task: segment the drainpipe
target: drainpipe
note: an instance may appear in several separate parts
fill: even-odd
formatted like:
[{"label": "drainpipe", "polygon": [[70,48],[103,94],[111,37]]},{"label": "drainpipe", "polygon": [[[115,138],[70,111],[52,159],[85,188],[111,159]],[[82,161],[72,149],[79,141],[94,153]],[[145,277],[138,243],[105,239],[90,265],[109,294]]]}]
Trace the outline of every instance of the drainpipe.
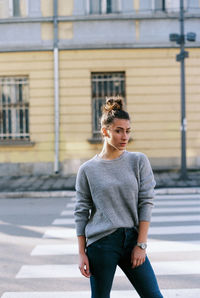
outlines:
[{"label": "drainpipe", "polygon": [[60,123],[59,114],[59,61],[58,40],[58,1],[54,0],[54,51],[54,101],[54,171],[56,174],[59,173],[59,121]]}]

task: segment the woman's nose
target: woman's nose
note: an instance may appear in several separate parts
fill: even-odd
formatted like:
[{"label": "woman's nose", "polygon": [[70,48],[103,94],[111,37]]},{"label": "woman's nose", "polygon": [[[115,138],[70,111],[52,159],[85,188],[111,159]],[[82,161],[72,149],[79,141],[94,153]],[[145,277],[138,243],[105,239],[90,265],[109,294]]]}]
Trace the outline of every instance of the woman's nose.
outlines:
[{"label": "woman's nose", "polygon": [[123,139],[128,139],[128,135],[127,132],[124,132],[122,136]]}]

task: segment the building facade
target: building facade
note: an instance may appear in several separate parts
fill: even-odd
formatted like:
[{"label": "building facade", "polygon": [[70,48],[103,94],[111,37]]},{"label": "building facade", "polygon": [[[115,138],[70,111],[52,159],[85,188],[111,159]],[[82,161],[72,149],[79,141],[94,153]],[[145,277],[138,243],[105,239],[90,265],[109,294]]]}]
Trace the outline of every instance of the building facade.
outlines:
[{"label": "building facade", "polygon": [[[75,173],[82,162],[90,158],[100,151],[102,144],[99,128],[99,118],[101,114],[101,107],[107,95],[123,95],[131,117],[133,134],[128,147],[129,151],[141,151],[148,155],[154,169],[175,169],[180,167],[181,144],[180,119],[181,115],[180,86],[180,63],[176,61],[176,56],[179,52],[179,47],[168,39],[170,33],[179,33],[179,0],[40,0],[0,0],[0,175],[50,174],[56,172],[67,174]],[[187,160],[188,168],[198,168],[200,164],[200,38],[198,34],[200,27],[200,2],[196,0],[185,1],[185,32],[196,32],[197,37],[195,42],[185,42],[190,57],[186,60],[186,105],[187,127]]]}]

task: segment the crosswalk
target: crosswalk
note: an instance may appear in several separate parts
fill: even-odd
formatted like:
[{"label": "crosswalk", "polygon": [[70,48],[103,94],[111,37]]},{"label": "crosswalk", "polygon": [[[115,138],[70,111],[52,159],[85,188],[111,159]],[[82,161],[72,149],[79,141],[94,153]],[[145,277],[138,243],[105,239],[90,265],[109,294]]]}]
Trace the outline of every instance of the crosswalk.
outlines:
[{"label": "crosswalk", "polygon": [[[149,232],[148,254],[158,279],[162,293],[165,298],[189,298],[200,297],[200,212],[200,194],[188,194],[174,195],[170,194],[168,195],[157,195],[156,197],[151,226]],[[68,199],[64,210],[60,213],[59,217],[54,219],[50,228],[45,231],[41,239],[40,243],[36,245],[30,253],[30,263],[22,266],[16,274],[15,279],[19,281],[30,280],[32,284],[38,280],[57,280],[62,279],[71,281],[69,290],[48,291],[44,291],[41,286],[38,291],[18,292],[5,292],[0,298],[90,298],[90,292],[89,281],[81,276],[75,261],[78,250],[74,225],[73,214],[75,200],[74,196]],[[131,286],[127,286],[127,282],[122,271],[118,267],[116,274],[111,298],[134,298],[139,297],[135,290],[131,290]],[[35,258],[46,258],[47,263],[34,264]],[[79,282],[81,283],[84,278],[84,286],[82,290],[79,290]],[[64,256],[67,263],[62,259]],[[53,262],[56,258],[57,263]]]}]

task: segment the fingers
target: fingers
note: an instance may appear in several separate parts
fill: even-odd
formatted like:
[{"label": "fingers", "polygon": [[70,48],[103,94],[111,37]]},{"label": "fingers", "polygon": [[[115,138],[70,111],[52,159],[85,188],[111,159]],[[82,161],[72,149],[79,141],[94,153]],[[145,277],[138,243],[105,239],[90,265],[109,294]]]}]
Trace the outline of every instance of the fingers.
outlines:
[{"label": "fingers", "polygon": [[142,265],[145,261],[146,257],[146,251],[141,249],[140,247],[136,246],[135,246],[132,251],[131,256],[132,269],[133,268],[135,268]]},{"label": "fingers", "polygon": [[89,278],[91,274],[90,275],[89,265],[90,264],[86,263],[80,266],[79,267],[81,274],[86,277]]},{"label": "fingers", "polygon": [[79,254],[79,268],[82,275],[88,278],[89,278],[91,274],[90,275],[89,262],[87,255],[84,252],[83,254]]},{"label": "fingers", "polygon": [[141,265],[145,262],[145,258],[133,258],[132,264],[132,268],[135,268]]}]

